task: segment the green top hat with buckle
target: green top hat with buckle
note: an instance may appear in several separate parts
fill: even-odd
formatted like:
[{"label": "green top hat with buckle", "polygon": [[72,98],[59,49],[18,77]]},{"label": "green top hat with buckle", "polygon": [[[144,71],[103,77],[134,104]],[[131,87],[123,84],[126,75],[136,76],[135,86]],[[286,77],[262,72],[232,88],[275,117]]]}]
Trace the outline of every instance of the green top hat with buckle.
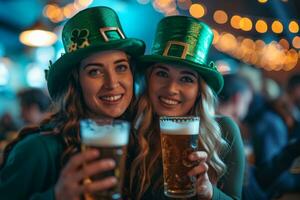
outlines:
[{"label": "green top hat with buckle", "polygon": [[81,11],[71,18],[67,22],[64,26],[62,33],[62,39],[64,47],[66,53],[61,56],[54,64],[50,63],[49,70],[46,70],[46,77],[50,96],[53,98],[57,97],[67,86],[68,78],[72,70],[79,66],[80,61],[95,52],[109,50],[121,50],[133,57],[137,57],[143,55],[146,46],[142,40],[131,38],[126,38],[121,26],[119,19],[115,11],[108,7],[99,6],[86,9]]},{"label": "green top hat with buckle", "polygon": [[162,63],[182,65],[190,68],[198,72],[200,75],[213,90],[217,93],[222,89],[224,81],[222,75],[218,71],[213,62],[207,63],[207,56],[213,40],[213,33],[209,26],[202,22],[201,22],[194,18],[185,16],[170,16],[162,19],[159,23],[156,32],[154,43],[152,47],[150,55],[141,56],[139,60],[141,65],[142,65],[146,68],[152,64],[157,63]]}]

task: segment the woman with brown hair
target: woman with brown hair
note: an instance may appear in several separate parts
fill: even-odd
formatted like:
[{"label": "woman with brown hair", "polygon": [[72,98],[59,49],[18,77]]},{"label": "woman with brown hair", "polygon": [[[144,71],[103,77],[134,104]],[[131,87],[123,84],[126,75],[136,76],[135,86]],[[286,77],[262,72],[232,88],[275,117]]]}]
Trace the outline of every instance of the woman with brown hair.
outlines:
[{"label": "woman with brown hair", "polygon": [[46,74],[49,93],[57,107],[57,111],[37,127],[28,127],[23,129],[16,140],[6,148],[4,161],[1,166],[0,175],[0,200],[14,200],[27,199],[36,200],[40,199],[59,200],[79,200],[83,193],[88,192],[101,191],[109,188],[116,184],[116,177],[110,177],[87,184],[83,184],[83,178],[113,169],[115,164],[112,159],[94,160],[102,153],[95,150],[88,150],[84,152],[80,152],[79,120],[85,118],[93,118],[128,119],[129,107],[133,98],[133,81],[132,62],[135,57],[144,54],[145,44],[140,40],[125,37],[117,15],[113,10],[107,7],[94,7],[83,10],[70,19],[64,26],[62,37],[66,53],[54,63],[50,67]]}]

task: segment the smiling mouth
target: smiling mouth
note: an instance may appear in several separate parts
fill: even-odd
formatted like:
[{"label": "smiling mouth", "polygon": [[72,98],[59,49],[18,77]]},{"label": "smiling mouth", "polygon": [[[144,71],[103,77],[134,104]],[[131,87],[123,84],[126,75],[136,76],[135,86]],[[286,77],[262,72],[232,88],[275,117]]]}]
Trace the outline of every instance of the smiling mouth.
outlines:
[{"label": "smiling mouth", "polygon": [[167,98],[163,97],[159,97],[159,99],[163,104],[171,106],[180,104],[181,102],[177,100]]},{"label": "smiling mouth", "polygon": [[100,99],[105,102],[110,103],[115,103],[122,99],[123,95],[124,96],[123,94],[118,94],[120,95],[113,95],[101,96]]}]

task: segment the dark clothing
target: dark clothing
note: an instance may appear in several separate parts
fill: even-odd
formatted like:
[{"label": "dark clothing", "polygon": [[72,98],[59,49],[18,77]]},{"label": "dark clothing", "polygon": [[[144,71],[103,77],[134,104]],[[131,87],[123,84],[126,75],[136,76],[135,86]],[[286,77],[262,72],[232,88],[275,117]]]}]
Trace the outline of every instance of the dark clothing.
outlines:
[{"label": "dark clothing", "polygon": [[268,200],[267,195],[261,188],[259,184],[256,179],[255,174],[255,168],[252,166],[248,165],[246,166],[245,181],[243,187],[242,195],[242,199],[245,200]]},{"label": "dark clothing", "polygon": [[298,188],[297,183],[297,175],[290,174],[288,170],[291,163],[289,155],[283,152],[285,147],[288,143],[288,128],[283,119],[275,110],[270,103],[266,102],[261,96],[255,96],[254,101],[250,106],[249,112],[250,112],[246,120],[251,133],[252,143],[255,156],[255,170],[254,175],[257,182],[266,193],[269,199],[289,191],[293,191]]},{"label": "dark clothing", "polygon": [[263,97],[257,95],[253,97],[253,102],[251,102],[248,115],[246,119],[246,123],[247,123],[251,134],[252,144],[254,152],[255,158],[255,165],[260,165],[260,164],[271,160],[273,156],[280,152],[281,149],[287,144],[288,140],[288,130],[286,125],[284,121],[280,116],[272,107]]},{"label": "dark clothing", "polygon": [[59,176],[60,168],[60,157],[63,151],[63,146],[59,136],[49,135],[33,134],[28,136],[14,146],[0,172],[0,200],[55,200],[54,191],[54,186]]},{"label": "dark clothing", "polygon": [[[217,186],[213,186],[213,200],[218,200],[241,199],[242,186],[244,169],[245,162],[245,158],[242,141],[239,129],[234,121],[227,117],[221,117],[217,119],[222,129],[223,136],[228,143],[229,147],[228,151],[226,151],[226,154],[222,155],[221,158],[225,163],[228,169],[225,175],[218,181]],[[158,188],[154,188],[153,184],[150,185],[146,192],[142,195],[142,200],[160,200],[171,199],[164,195],[163,191],[163,187],[162,182]],[[158,169],[152,178],[151,183],[156,183],[158,179],[162,177],[163,175],[162,163],[160,161]],[[136,187],[139,187],[140,183],[136,183]],[[135,199],[135,197],[131,195],[131,199]],[[189,199],[198,199],[196,197]]]}]

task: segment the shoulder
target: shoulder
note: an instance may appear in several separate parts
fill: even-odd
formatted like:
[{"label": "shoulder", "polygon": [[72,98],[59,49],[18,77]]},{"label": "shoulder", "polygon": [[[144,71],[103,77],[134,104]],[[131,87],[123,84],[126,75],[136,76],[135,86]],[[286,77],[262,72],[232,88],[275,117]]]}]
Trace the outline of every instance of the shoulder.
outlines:
[{"label": "shoulder", "polygon": [[56,181],[59,173],[59,164],[60,147],[61,145],[58,137],[53,135],[42,135],[39,133],[33,133],[28,135],[16,144],[10,152],[0,171],[0,199],[23,199],[35,199],[33,194],[43,192],[46,188],[50,188]]},{"label": "shoulder", "polygon": [[262,118],[262,119],[266,121],[271,122],[275,120],[281,122],[283,122],[283,120],[281,116],[274,111],[272,110],[267,110],[267,111],[263,113]]},{"label": "shoulder", "polygon": [[35,133],[27,136],[16,144],[13,148],[9,155],[8,159],[21,159],[22,157],[26,157],[26,159],[31,160],[45,160],[45,161],[51,157],[56,157],[62,150],[62,143],[59,137],[58,137],[54,135],[43,135],[39,133]]},{"label": "shoulder", "polygon": [[233,141],[237,138],[240,138],[240,131],[238,126],[235,121],[231,118],[227,116],[218,115],[217,117],[216,115],[216,121],[219,123],[221,130],[223,136],[226,140]]},{"label": "shoulder", "polygon": [[23,148],[30,150],[30,149],[35,150],[41,149],[53,146],[55,147],[59,147],[61,145],[61,141],[59,137],[55,135],[46,134],[48,135],[46,135],[38,133],[34,133],[26,137],[22,140],[16,145],[16,148],[20,148],[25,149]]}]

